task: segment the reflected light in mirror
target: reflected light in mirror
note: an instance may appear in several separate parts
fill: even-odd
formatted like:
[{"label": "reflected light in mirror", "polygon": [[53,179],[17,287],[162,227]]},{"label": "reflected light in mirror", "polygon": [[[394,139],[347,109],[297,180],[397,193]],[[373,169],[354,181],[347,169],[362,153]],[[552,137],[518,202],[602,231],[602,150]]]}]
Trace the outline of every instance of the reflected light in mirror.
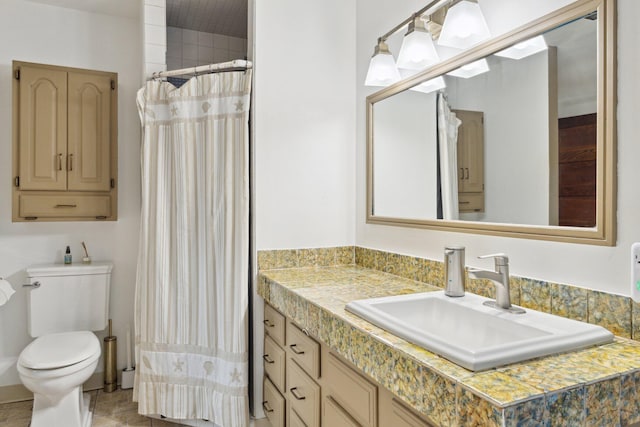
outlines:
[{"label": "reflected light in mirror", "polygon": [[491,35],[479,4],[467,0],[463,0],[453,6],[447,11],[441,33],[438,42],[439,45],[452,47],[460,49],[465,49],[477,44],[489,38]]},{"label": "reflected light in mirror", "polygon": [[547,45],[544,37],[541,35],[516,44],[511,47],[494,54],[497,56],[518,60],[532,55],[547,49]]},{"label": "reflected light in mirror", "polygon": [[365,82],[365,86],[387,86],[397,82],[401,78],[393,56],[389,50],[387,44],[380,40],[374,51],[374,55],[371,58]]},{"label": "reflected light in mirror", "polygon": [[455,70],[446,74],[457,77],[462,78],[470,78],[490,71],[487,61],[484,58],[465,65]]},{"label": "reflected light in mirror", "polygon": [[446,88],[446,84],[444,78],[440,76],[433,79],[429,80],[409,89],[411,90],[426,93],[430,93],[442,89]]},{"label": "reflected light in mirror", "polygon": [[408,31],[404,37],[398,58],[397,65],[400,68],[420,70],[440,61],[434,45],[431,33],[425,28],[425,24],[419,16],[409,25]]}]

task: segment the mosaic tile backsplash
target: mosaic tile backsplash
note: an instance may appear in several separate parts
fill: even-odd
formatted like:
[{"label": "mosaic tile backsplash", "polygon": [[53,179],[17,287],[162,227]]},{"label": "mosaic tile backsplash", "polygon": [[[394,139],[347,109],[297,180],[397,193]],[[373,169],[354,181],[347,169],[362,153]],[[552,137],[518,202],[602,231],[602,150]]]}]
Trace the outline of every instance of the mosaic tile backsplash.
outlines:
[{"label": "mosaic tile backsplash", "polygon": [[[640,304],[634,302],[628,297],[578,287],[572,285],[556,283],[511,275],[510,280],[512,304],[602,326],[618,336],[640,340]],[[260,270],[318,266],[356,265],[396,275],[404,278],[429,284],[440,288],[444,287],[443,262],[355,246],[343,246],[326,248],[258,251],[258,265]],[[491,298],[495,297],[494,287],[489,281],[466,278],[466,288],[468,292]]]}]

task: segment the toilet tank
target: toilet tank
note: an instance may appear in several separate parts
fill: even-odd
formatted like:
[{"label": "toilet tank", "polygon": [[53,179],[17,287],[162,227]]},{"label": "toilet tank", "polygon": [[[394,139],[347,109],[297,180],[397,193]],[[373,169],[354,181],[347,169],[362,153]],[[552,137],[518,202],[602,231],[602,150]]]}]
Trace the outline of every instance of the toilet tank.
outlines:
[{"label": "toilet tank", "polygon": [[62,332],[79,331],[98,331],[103,330],[107,327],[109,308],[109,298],[112,264],[107,262],[99,263],[94,262],[90,264],[75,264],[69,265],[59,264],[37,265],[26,269],[29,284],[41,283],[39,287],[32,287],[28,293],[28,333],[35,338],[46,334]]}]

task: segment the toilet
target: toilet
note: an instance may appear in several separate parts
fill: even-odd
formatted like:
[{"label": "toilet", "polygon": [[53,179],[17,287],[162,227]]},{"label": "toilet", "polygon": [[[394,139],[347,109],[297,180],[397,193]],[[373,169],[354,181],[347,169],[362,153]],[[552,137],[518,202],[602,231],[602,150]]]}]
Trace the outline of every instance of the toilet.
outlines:
[{"label": "toilet", "polygon": [[112,263],[93,263],[78,265],[55,264],[34,266],[26,269],[30,288],[28,295],[28,333],[35,338],[21,353],[17,362],[17,368],[22,384],[35,394],[30,427],[90,427],[92,419],[88,394],[83,395],[82,384],[93,375],[101,355],[100,341],[92,331],[105,330],[108,321],[109,293],[112,267]]}]

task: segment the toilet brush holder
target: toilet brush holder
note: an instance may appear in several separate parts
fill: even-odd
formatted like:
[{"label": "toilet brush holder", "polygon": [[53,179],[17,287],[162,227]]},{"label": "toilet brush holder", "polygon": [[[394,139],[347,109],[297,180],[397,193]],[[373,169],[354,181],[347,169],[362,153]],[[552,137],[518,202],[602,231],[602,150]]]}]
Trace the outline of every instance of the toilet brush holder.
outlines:
[{"label": "toilet brush holder", "polygon": [[117,388],[117,337],[112,335],[112,322],[109,318],[109,336],[104,338],[104,386],[103,391],[109,393],[115,391]]}]

